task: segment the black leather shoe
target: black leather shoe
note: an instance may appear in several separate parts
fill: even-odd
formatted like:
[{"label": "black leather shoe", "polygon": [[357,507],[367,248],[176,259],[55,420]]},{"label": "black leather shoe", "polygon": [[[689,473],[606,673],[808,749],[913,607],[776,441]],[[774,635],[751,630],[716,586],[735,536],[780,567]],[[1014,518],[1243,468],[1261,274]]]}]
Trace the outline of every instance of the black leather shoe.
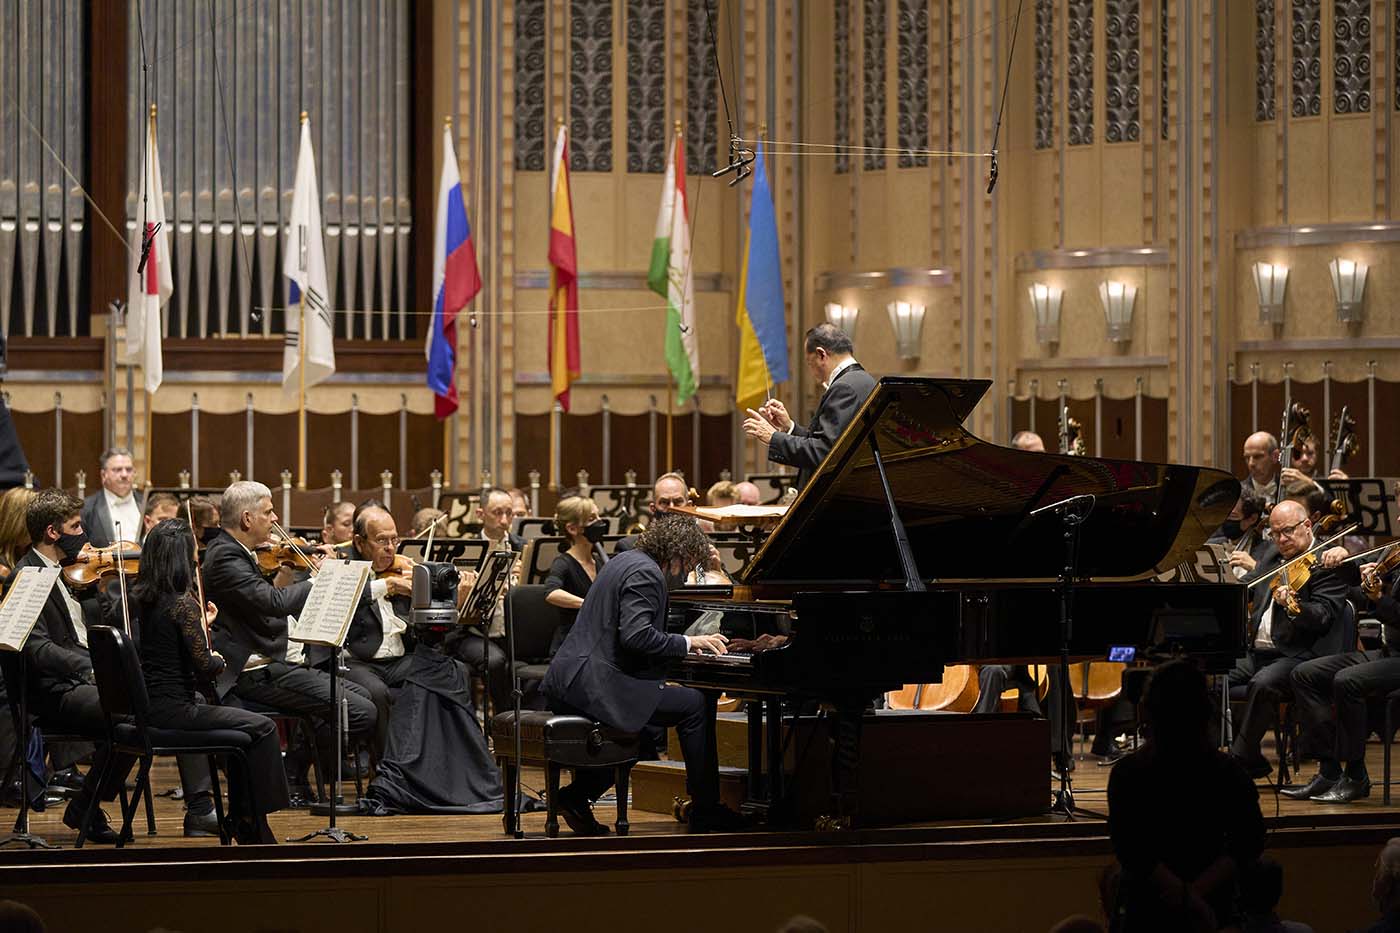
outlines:
[{"label": "black leather shoe", "polygon": [[556,808],[558,814],[575,834],[587,836],[600,836],[609,834],[609,828],[596,819],[589,803],[582,795],[571,792],[572,788],[564,788],[557,793]]},{"label": "black leather shoe", "polygon": [[205,813],[198,813],[186,812],[183,821],[183,836],[188,837],[214,837],[219,835],[219,824],[215,811],[211,810]]},{"label": "black leather shoe", "polygon": [[722,805],[717,805],[712,807],[692,809],[689,819],[689,825],[691,833],[726,832],[739,832],[751,828],[752,822],[749,818]]},{"label": "black leather shoe", "polygon": [[[115,845],[119,839],[118,833],[113,829],[104,811],[99,808],[94,814],[92,823],[85,838],[88,843]],[[65,810],[62,820],[65,826],[76,831],[80,830],[87,805],[75,800],[70,802]]]},{"label": "black leather shoe", "polygon": [[85,778],[76,768],[69,768],[54,773],[48,783],[49,789],[65,796],[72,796],[82,789]]},{"label": "black leather shoe", "polygon": [[1308,799],[1330,791],[1338,782],[1334,779],[1326,778],[1319,772],[1305,785],[1289,787],[1279,790],[1282,795],[1291,799],[1300,800]]},{"label": "black leather shoe", "polygon": [[1368,777],[1358,780],[1344,776],[1330,790],[1309,799],[1317,802],[1328,803],[1347,803],[1370,796],[1371,783]]}]

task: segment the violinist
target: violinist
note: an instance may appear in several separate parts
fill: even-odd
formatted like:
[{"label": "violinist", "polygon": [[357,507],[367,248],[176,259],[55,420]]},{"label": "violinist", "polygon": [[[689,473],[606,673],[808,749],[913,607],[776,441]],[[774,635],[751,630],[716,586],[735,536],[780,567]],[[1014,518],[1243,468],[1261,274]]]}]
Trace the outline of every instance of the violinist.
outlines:
[{"label": "violinist", "polygon": [[[268,487],[261,483],[241,480],[225,489],[220,505],[221,530],[206,548],[202,564],[206,598],[220,608],[213,644],[227,662],[215,685],[220,699],[229,696],[290,715],[311,717],[317,725],[316,745],[322,774],[332,774],[335,766],[330,674],[307,666],[304,646],[288,639],[288,616],[300,612],[312,585],[309,580],[277,588],[261,574],[255,549],[270,542],[277,519]],[[361,686],[352,682],[344,684],[350,735],[372,737],[376,721],[375,705]],[[309,760],[292,760],[292,784],[299,793],[305,786]]]},{"label": "violinist", "polygon": [[[61,578],[54,586],[24,648],[29,710],[49,727],[84,735],[104,735],[105,724],[87,645],[89,626],[111,623],[121,612],[100,586],[92,586],[74,594],[67,581]],[[27,530],[34,544],[14,569],[56,567],[73,562],[89,543],[81,522],[82,501],[62,489],[43,489],[35,495],[27,511]],[[105,745],[98,746],[80,792],[71,800],[63,816],[64,825],[77,830],[94,795],[105,801],[115,799],[135,759],[119,755],[104,787],[96,785],[109,752]],[[98,808],[87,837],[90,842],[113,844],[119,839],[104,813]],[[19,681],[16,657],[5,651],[3,658],[5,679],[12,689]]]},{"label": "violinist", "polygon": [[143,514],[143,536],[149,533],[154,526],[164,520],[178,517],[180,513],[180,502],[174,495],[167,493],[153,493],[147,497]]},{"label": "violinist", "polygon": [[349,543],[353,535],[353,519],[356,509],[353,503],[346,501],[339,501],[327,507],[324,513],[321,540],[324,545],[337,546]]},{"label": "violinist", "polygon": [[0,494],[0,575],[7,580],[20,558],[30,549],[31,541],[27,527],[27,511],[36,494],[35,490],[19,487],[14,487]]},{"label": "violinist", "polygon": [[1258,431],[1246,438],[1242,453],[1248,475],[1242,481],[1242,491],[1260,498],[1269,506],[1275,501],[1279,466],[1278,462],[1279,442],[1270,432]]},{"label": "violinist", "polygon": [[220,521],[218,503],[206,495],[191,496],[188,501],[189,511],[193,524],[195,535],[200,543],[201,551],[219,533]]},{"label": "violinist", "polygon": [[1365,746],[1368,733],[1367,702],[1370,697],[1383,696],[1400,687],[1400,574],[1391,569],[1400,565],[1400,550],[1393,548],[1378,563],[1345,562],[1337,566],[1337,575],[1362,591],[1372,614],[1382,622],[1383,637],[1380,648],[1364,651],[1349,651],[1308,661],[1293,670],[1292,682],[1302,727],[1302,752],[1319,760],[1319,771],[1306,785],[1281,791],[1288,797],[1328,803],[1344,803],[1369,796],[1371,785],[1365,762]]},{"label": "violinist", "polygon": [[560,610],[560,624],[553,637],[549,653],[552,657],[572,626],[598,572],[607,559],[599,544],[607,529],[607,520],[600,519],[597,504],[590,498],[572,496],[561,500],[556,506],[554,521],[555,529],[570,540],[570,547],[554,559],[545,582],[545,601]]},{"label": "violinist", "polygon": [[[499,711],[508,708],[512,701],[512,688],[504,642],[503,601],[498,603],[485,637],[475,630],[449,635],[444,648],[483,676],[489,687],[492,709]],[[519,553],[525,548],[523,539],[510,530],[515,518],[515,503],[506,489],[492,488],[483,492],[478,516],[482,524],[481,537],[489,541],[491,550],[507,549]]]},{"label": "violinist", "polygon": [[394,517],[380,505],[372,504],[358,507],[353,518],[353,545],[357,559],[371,561],[375,577],[368,586],[370,597],[356,609],[347,639],[349,679],[365,688],[376,704],[379,721],[376,776],[367,791],[366,809],[372,813],[457,811],[497,806],[501,795],[499,775],[472,707],[469,676],[462,662],[438,652],[409,626],[412,563],[396,552],[399,539]]},{"label": "violinist", "polygon": [[1274,506],[1269,517],[1269,532],[1279,554],[1256,569],[1255,579],[1276,574],[1268,583],[1259,583],[1247,631],[1248,653],[1227,676],[1230,688],[1243,688],[1247,704],[1230,751],[1253,777],[1264,777],[1273,770],[1260,751],[1260,743],[1281,699],[1290,696],[1290,674],[1300,663],[1343,650],[1341,625],[1346,597],[1346,584],[1336,571],[1323,567],[1319,555],[1305,557],[1288,571],[1277,573],[1284,564],[1307,553],[1315,544],[1311,521],[1304,506],[1288,499]]}]

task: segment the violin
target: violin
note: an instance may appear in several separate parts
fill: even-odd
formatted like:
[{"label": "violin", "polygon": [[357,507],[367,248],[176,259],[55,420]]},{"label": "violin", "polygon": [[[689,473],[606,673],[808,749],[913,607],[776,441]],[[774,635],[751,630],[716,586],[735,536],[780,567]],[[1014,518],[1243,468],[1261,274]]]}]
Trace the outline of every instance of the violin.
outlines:
[{"label": "violin", "polygon": [[1387,554],[1378,562],[1371,573],[1362,577],[1362,590],[1367,597],[1372,600],[1379,600],[1382,595],[1383,578],[1400,565],[1400,546],[1391,548]]},{"label": "violin", "polygon": [[140,547],[129,542],[111,545],[107,547],[87,549],[72,562],[63,566],[61,573],[70,589],[81,590],[89,588],[122,573],[135,575],[139,570]]},{"label": "violin", "polygon": [[383,579],[393,576],[401,576],[410,580],[415,562],[405,554],[396,554],[388,567],[375,573],[375,579]]},{"label": "violin", "polygon": [[1285,607],[1290,614],[1295,614],[1300,610],[1296,595],[1309,580],[1313,569],[1321,559],[1317,552],[1309,552],[1297,560],[1287,564],[1273,578],[1272,585],[1274,589],[1285,585],[1289,591],[1283,602]]},{"label": "violin", "polygon": [[315,565],[310,558],[310,553],[318,547],[302,538],[288,538],[257,546],[255,552],[260,572],[266,575],[274,574],[284,567],[296,570],[315,570]]}]

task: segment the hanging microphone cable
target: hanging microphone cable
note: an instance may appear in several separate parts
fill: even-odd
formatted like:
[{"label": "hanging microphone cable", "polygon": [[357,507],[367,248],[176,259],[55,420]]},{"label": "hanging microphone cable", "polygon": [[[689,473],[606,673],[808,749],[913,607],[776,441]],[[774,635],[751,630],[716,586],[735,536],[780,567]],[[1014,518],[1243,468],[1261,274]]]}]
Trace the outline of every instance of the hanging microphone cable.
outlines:
[{"label": "hanging microphone cable", "polygon": [[718,45],[714,26],[711,0],[705,0],[705,9],[708,30],[710,34],[712,57],[730,136],[729,149],[730,161],[728,165],[712,173],[712,177],[720,177],[731,172],[736,175],[729,183],[730,188],[737,184],[752,173],[751,165],[756,157],[754,151],[744,146],[743,141],[735,128],[729,104],[722,70],[718,53]]},{"label": "hanging microphone cable", "polygon": [[997,146],[1008,92],[1024,0],[1018,0],[1018,4],[1006,69],[990,152],[990,162],[986,192],[989,196],[995,188],[999,173],[998,150]]}]

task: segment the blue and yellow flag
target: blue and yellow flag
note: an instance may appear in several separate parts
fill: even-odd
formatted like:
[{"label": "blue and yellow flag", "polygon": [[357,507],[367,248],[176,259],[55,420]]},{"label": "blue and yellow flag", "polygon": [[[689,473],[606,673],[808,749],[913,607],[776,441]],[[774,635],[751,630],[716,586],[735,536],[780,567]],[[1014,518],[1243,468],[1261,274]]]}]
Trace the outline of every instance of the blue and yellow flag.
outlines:
[{"label": "blue and yellow flag", "polygon": [[736,388],[738,408],[758,407],[764,402],[771,385],[787,381],[789,377],[786,314],[775,213],[761,143],[757,150],[753,175],[754,180],[735,322],[740,330],[740,349]]}]

